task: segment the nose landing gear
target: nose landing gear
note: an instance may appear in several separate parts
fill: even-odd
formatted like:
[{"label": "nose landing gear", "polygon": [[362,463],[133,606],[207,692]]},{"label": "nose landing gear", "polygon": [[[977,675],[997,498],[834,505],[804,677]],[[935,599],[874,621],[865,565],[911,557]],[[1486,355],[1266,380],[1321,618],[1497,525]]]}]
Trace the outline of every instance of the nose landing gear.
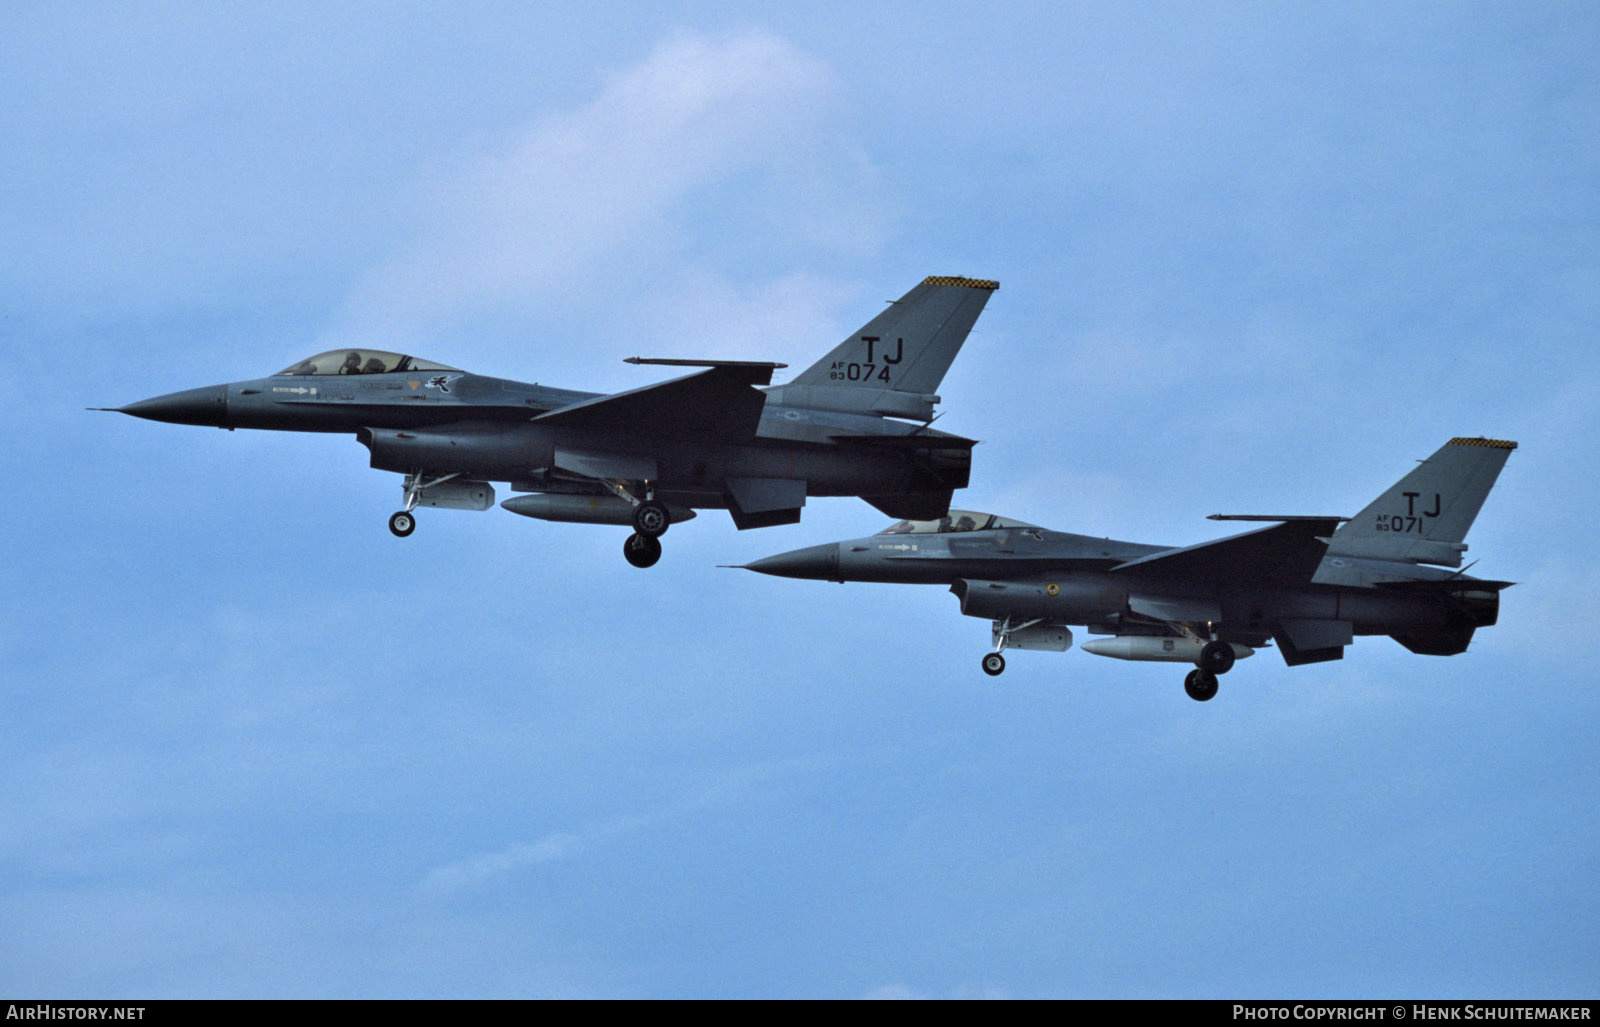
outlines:
[{"label": "nose landing gear", "polygon": [[404,509],[392,515],[389,520],[389,529],[396,537],[405,538],[412,534],[416,526],[414,511],[426,490],[460,477],[460,472],[449,473],[426,481],[421,470],[406,476],[403,486],[405,497]]},{"label": "nose landing gear", "polygon": [[[981,661],[982,670],[990,676],[997,676],[1005,670],[1006,662],[1002,654],[1010,641],[1013,633],[1022,632],[1041,623],[1043,618],[1035,618],[1014,625],[1008,615],[1004,620],[994,622],[993,631],[994,651],[985,655]],[[1066,633],[1070,644],[1070,632]]]}]

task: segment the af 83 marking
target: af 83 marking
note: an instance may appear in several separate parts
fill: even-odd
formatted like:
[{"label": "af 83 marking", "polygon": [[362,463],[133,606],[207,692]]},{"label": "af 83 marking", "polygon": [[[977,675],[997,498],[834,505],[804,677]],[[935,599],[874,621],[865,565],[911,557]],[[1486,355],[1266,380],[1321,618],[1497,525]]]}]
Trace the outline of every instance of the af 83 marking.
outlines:
[{"label": "af 83 marking", "polygon": [[899,364],[903,358],[904,338],[897,338],[893,355],[888,354],[886,345],[881,356],[883,364],[880,368],[877,362],[877,344],[882,341],[880,336],[861,336],[862,341],[866,343],[866,357],[864,361],[835,361],[830,368],[829,379],[840,381],[871,381],[875,379],[887,383],[891,382],[890,367]]}]

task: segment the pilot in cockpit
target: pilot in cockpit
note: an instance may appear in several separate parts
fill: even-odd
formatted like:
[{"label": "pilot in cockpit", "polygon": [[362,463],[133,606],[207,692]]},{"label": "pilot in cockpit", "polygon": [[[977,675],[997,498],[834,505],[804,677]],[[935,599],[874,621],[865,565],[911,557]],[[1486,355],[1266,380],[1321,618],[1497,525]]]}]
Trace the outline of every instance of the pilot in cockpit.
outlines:
[{"label": "pilot in cockpit", "polygon": [[361,362],[361,355],[357,352],[351,351],[345,357],[339,372],[341,374],[358,374],[362,373]]}]

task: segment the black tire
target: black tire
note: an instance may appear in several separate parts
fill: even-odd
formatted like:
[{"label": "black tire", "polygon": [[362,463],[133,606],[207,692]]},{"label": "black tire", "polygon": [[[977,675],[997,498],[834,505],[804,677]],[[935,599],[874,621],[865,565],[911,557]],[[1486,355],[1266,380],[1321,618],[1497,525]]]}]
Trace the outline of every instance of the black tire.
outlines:
[{"label": "black tire", "polygon": [[990,676],[999,676],[1005,669],[1005,661],[1002,655],[997,652],[985,654],[981,661],[983,671]]},{"label": "black tire", "polygon": [[395,536],[403,538],[412,534],[416,525],[414,515],[408,511],[401,511],[393,514],[389,520],[389,529]]},{"label": "black tire", "polygon": [[1185,679],[1184,688],[1189,697],[1199,702],[1209,701],[1218,693],[1219,685],[1215,675],[1200,668],[1189,672]]},{"label": "black tire", "polygon": [[629,537],[624,546],[624,556],[632,566],[643,569],[656,565],[662,554],[662,546],[656,538],[635,533]]},{"label": "black tire", "polygon": [[670,524],[670,515],[665,504],[655,500],[646,500],[634,508],[632,520],[636,531],[644,537],[657,538],[666,533]]},{"label": "black tire", "polygon": [[1214,675],[1222,675],[1231,670],[1237,659],[1230,643],[1218,640],[1213,640],[1205,645],[1201,651],[1199,663],[1200,668]]}]

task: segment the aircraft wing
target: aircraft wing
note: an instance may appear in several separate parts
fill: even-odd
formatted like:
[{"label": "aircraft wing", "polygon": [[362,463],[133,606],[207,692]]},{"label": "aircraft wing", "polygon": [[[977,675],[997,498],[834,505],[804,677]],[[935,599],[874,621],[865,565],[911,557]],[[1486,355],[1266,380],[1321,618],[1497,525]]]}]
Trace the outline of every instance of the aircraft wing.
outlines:
[{"label": "aircraft wing", "polygon": [[754,437],[766,397],[753,386],[769,384],[775,364],[736,362],[711,363],[707,370],[637,389],[604,396],[561,407],[534,418],[534,423],[670,438],[715,436],[729,441]]},{"label": "aircraft wing", "polygon": [[1136,572],[1142,575],[1152,573],[1179,579],[1223,584],[1236,583],[1303,584],[1310,581],[1320,564],[1327,547],[1326,539],[1338,527],[1338,518],[1303,518],[1192,546],[1166,550],[1119,564],[1111,569],[1112,573]]},{"label": "aircraft wing", "polygon": [[1376,582],[1374,587],[1381,590],[1392,591],[1431,593],[1454,593],[1476,591],[1498,592],[1514,586],[1515,582],[1464,577],[1451,577],[1440,579],[1434,579],[1383,581]]},{"label": "aircraft wing", "polygon": [[937,435],[906,434],[900,435],[853,435],[839,434],[830,436],[831,440],[840,444],[900,450],[969,450],[978,445],[977,441],[954,435],[941,433]]}]

